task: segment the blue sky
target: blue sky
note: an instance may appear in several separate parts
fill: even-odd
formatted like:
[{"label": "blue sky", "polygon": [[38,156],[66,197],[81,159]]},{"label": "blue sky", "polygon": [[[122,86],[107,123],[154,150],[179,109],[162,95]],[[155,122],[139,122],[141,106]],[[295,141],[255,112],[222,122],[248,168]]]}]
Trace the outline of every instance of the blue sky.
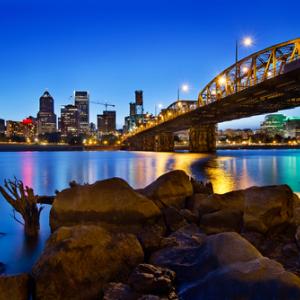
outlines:
[{"label": "blue sky", "polygon": [[[55,109],[58,114],[61,105],[68,104],[73,90],[89,90],[92,101],[108,102],[116,104],[118,126],[122,126],[124,117],[129,111],[128,103],[134,99],[134,90],[139,89],[144,90],[145,111],[154,112],[155,104],[161,103],[166,106],[175,100],[178,86],[187,82],[191,87],[190,92],[182,96],[189,99],[196,99],[199,92],[210,80],[234,61],[235,40],[249,35],[254,38],[255,44],[249,49],[240,49],[240,57],[244,56],[274,44],[300,36],[299,14],[300,8],[300,0],[287,4],[281,1],[247,1],[213,0],[209,1],[191,0],[180,1],[176,0],[109,0],[105,1],[31,0],[0,0],[0,62],[0,99],[1,105],[0,118],[19,120],[29,115],[36,115],[38,108],[38,100],[46,87],[55,99]],[[263,116],[221,124],[221,128],[228,127],[257,127]],[[103,106],[91,105],[91,121],[96,121],[96,114],[102,112]],[[287,115],[300,115],[300,109],[287,111]]]}]

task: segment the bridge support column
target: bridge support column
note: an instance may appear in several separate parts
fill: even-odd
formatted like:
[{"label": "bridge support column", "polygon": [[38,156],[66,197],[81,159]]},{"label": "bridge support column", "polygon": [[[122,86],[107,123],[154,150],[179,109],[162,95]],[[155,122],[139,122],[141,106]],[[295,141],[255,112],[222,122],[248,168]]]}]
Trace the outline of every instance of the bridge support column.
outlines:
[{"label": "bridge support column", "polygon": [[153,135],[147,135],[142,137],[142,144],[141,146],[143,151],[155,151],[155,136]]},{"label": "bridge support column", "polygon": [[189,133],[189,148],[190,152],[215,152],[216,150],[216,125],[214,124],[210,124],[206,125],[202,125],[198,127],[194,127],[190,128]]},{"label": "bridge support column", "polygon": [[160,152],[173,152],[174,150],[174,137],[172,132],[168,132],[166,133],[162,133],[158,135],[156,135],[155,140],[155,151]]}]

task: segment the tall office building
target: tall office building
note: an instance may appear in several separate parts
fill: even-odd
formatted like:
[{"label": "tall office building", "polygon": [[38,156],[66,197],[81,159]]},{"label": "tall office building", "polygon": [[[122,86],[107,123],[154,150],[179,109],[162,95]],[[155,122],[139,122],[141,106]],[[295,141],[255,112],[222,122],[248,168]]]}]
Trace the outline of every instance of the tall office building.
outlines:
[{"label": "tall office building", "polygon": [[60,127],[61,132],[62,136],[67,136],[71,135],[72,136],[76,136],[78,135],[80,126],[79,121],[79,110],[77,106],[73,105],[66,105],[61,108]]},{"label": "tall office building", "polygon": [[97,115],[97,121],[98,131],[105,134],[114,132],[115,130],[116,132],[116,111],[103,111],[103,114],[101,115]]},{"label": "tall office building", "polygon": [[4,119],[0,119],[0,134],[4,134],[5,132],[5,120]]},{"label": "tall office building", "polygon": [[56,116],[54,112],[54,100],[48,91],[45,91],[43,95],[40,98],[40,107],[39,111],[37,115],[37,124],[38,134],[40,134],[56,132]]},{"label": "tall office building", "polygon": [[87,91],[75,91],[74,93],[75,105],[78,109],[79,113],[79,132],[82,133],[88,133],[89,131],[89,95]]}]

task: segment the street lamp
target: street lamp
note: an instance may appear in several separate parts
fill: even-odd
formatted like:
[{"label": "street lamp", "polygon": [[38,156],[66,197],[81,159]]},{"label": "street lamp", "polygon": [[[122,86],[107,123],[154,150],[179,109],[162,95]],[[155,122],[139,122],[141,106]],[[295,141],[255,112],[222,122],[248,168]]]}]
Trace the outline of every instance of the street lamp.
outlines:
[{"label": "street lamp", "polygon": [[187,84],[183,84],[182,86],[178,88],[177,95],[177,101],[181,100],[180,99],[180,91],[187,92],[189,91],[189,86]]},{"label": "street lamp", "polygon": [[161,104],[155,104],[155,116],[157,116],[157,108],[160,109],[164,106]]},{"label": "street lamp", "polygon": [[[239,46],[239,42],[240,41],[236,40],[236,44],[235,59],[235,92],[239,91],[238,90],[238,81],[237,83],[238,75],[238,71],[239,73],[238,66],[238,56]],[[241,45],[245,46],[246,47],[250,47],[253,43],[253,39],[250,37],[246,37],[241,41]]]}]

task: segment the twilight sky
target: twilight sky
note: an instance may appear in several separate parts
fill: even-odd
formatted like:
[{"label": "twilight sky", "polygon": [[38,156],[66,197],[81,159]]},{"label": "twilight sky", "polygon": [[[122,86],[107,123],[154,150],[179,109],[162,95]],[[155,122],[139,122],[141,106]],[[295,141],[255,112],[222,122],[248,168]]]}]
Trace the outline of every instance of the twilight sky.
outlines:
[{"label": "twilight sky", "polygon": [[[0,0],[0,101],[1,105],[0,118],[18,120],[30,115],[36,115],[38,108],[38,99],[46,88],[55,99],[55,113],[59,114],[60,106],[69,103],[73,90],[89,90],[92,101],[116,103],[118,128],[123,124],[124,116],[129,114],[129,102],[134,100],[134,90],[139,89],[144,90],[145,111],[154,112],[156,104],[168,105],[176,99],[177,87],[183,83],[188,83],[191,87],[190,93],[182,94],[182,98],[196,99],[199,92],[214,76],[234,62],[235,40],[250,35],[256,42],[250,49],[240,49],[240,58],[271,45],[300,36],[300,26],[299,22],[300,0],[288,4],[281,1],[268,1],[212,0],[208,1],[190,0],[88,0],[81,1],[69,0]],[[229,127],[257,127],[264,117],[260,116],[221,124],[220,128]],[[95,122],[97,113],[102,111],[104,107],[91,104],[91,121]],[[300,115],[300,108],[285,112],[289,115]]]}]

